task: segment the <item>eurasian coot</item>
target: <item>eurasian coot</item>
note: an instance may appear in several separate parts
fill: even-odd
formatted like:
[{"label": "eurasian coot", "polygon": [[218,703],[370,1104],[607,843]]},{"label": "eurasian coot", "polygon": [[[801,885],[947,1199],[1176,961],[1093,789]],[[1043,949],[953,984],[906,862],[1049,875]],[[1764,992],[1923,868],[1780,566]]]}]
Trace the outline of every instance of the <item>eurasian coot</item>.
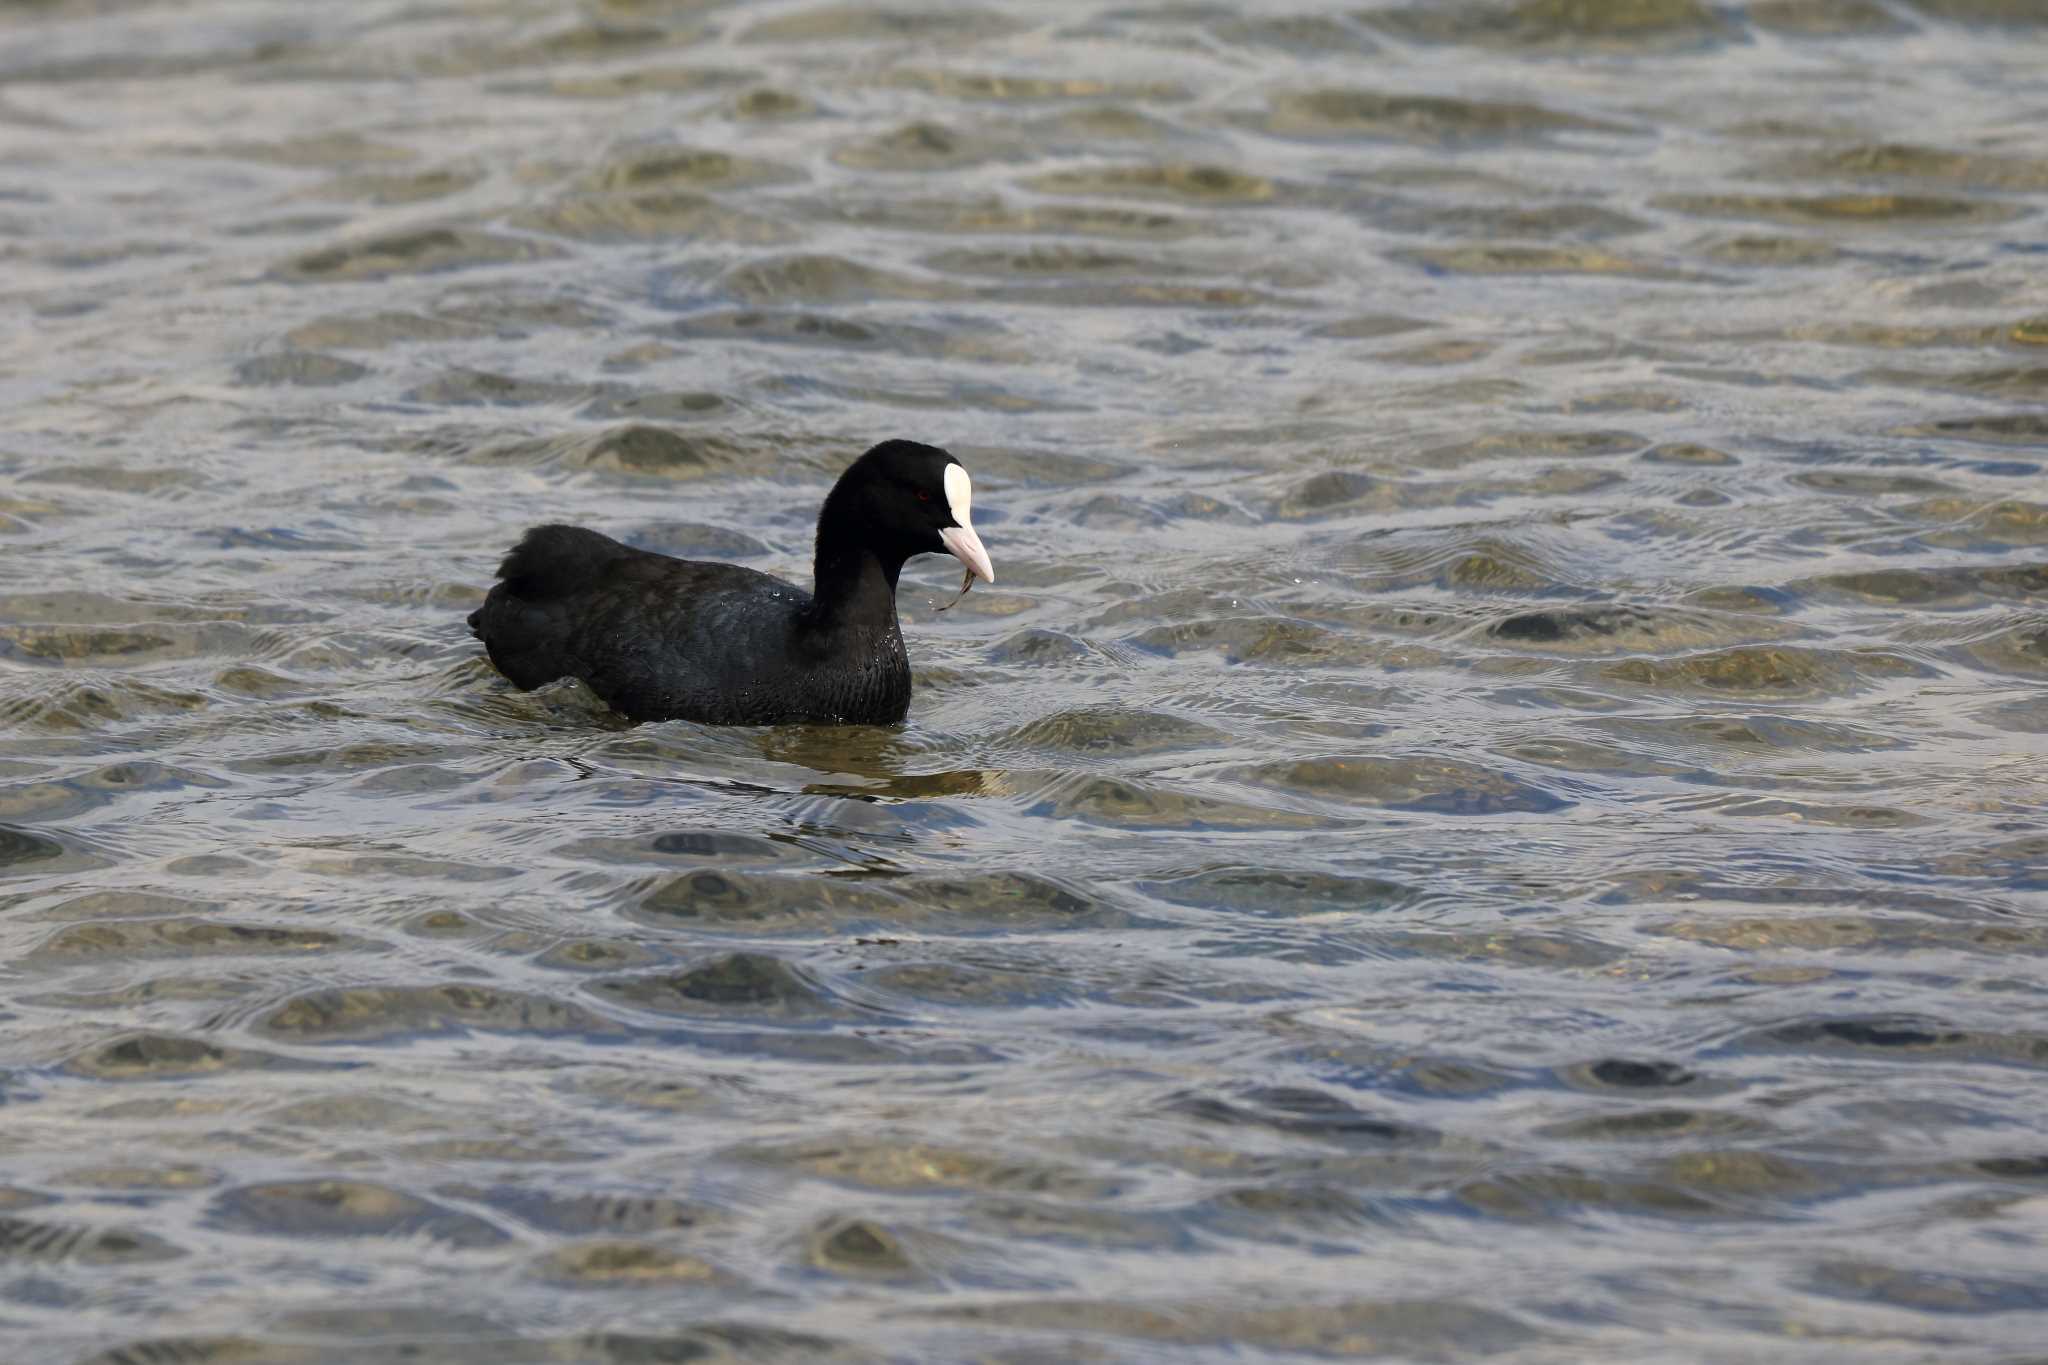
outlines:
[{"label": "eurasian coot", "polygon": [[616,710],[635,721],[685,719],[715,724],[837,723],[884,724],[901,722],[909,707],[911,676],[898,623],[895,594],[900,568],[913,554],[950,552],[983,580],[994,581],[990,560],[970,521],[971,483],[966,470],[942,448],[893,439],[871,448],[848,468],[825,499],[817,524],[813,592],[743,566],[685,560],[633,548],[588,529],[556,524],[531,528],[500,564],[496,586],[467,622],[499,671],[522,690],[565,677],[579,677]]}]

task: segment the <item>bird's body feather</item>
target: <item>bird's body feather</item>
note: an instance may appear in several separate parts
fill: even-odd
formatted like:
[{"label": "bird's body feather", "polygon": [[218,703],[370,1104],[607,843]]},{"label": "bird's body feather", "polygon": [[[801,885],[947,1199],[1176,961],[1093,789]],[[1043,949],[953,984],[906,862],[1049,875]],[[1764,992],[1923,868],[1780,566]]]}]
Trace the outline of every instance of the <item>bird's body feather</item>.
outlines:
[{"label": "bird's body feather", "polygon": [[632,719],[686,719],[715,724],[896,723],[905,716],[911,691],[909,666],[893,610],[883,631],[836,632],[814,620],[812,594],[782,579],[737,565],[678,559],[633,548],[581,527],[543,526],[531,530],[500,566],[501,580],[469,622],[499,671],[521,688],[533,688],[565,676],[581,678],[612,707]]}]

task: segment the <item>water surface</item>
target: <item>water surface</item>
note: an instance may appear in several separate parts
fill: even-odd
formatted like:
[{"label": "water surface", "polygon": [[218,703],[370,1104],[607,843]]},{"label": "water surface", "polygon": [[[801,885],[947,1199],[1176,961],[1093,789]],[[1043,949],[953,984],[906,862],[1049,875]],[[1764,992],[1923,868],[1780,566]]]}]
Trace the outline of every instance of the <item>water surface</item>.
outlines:
[{"label": "water surface", "polygon": [[[0,10],[0,618],[0,1337],[18,1365],[723,1360],[2018,1361],[2048,1340],[2048,526],[2047,13],[2029,0],[1525,0],[1519,4],[947,4],[50,2]],[[801,577],[818,498],[852,454],[897,434],[959,453],[999,575],[944,615],[952,561],[913,564],[901,599],[919,690],[902,730],[624,728],[578,687],[510,692],[461,628],[511,538],[544,519]]]}]

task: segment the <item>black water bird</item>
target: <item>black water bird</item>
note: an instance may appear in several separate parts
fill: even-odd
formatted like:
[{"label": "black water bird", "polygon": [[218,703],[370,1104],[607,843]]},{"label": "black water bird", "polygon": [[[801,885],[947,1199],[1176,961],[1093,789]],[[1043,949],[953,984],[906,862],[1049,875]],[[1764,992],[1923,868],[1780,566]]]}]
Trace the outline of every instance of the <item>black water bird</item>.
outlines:
[{"label": "black water bird", "polygon": [[825,499],[816,528],[813,590],[737,565],[686,560],[633,548],[589,529],[553,524],[530,529],[502,561],[495,586],[467,622],[499,671],[522,690],[566,677],[580,678],[615,710],[636,721],[683,719],[715,724],[841,723],[892,724],[905,718],[911,692],[911,675],[898,623],[895,595],[900,569],[910,556],[947,551],[963,562],[969,574],[993,583],[991,560],[970,522],[972,484],[963,466],[942,448],[893,439],[869,449],[845,471]]}]

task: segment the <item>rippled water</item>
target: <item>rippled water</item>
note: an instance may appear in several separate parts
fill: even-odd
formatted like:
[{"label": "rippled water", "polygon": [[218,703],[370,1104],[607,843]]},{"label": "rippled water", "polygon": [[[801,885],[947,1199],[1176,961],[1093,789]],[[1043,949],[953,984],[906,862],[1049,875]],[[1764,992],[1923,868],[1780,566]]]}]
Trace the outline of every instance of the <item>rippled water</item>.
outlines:
[{"label": "rippled water", "polygon": [[[2048,10],[2035,0],[1524,0],[1518,4],[839,6],[809,3],[49,3],[0,7],[0,1338],[14,1364],[362,1361],[1509,1359],[2022,1361],[2048,1341],[2048,478]],[[903,730],[624,728],[578,687],[510,692],[461,627],[505,544],[543,518],[802,576],[818,497],[853,453],[892,434],[944,443],[969,465],[999,580],[941,617],[952,561],[914,564],[902,600],[919,689]]]}]

